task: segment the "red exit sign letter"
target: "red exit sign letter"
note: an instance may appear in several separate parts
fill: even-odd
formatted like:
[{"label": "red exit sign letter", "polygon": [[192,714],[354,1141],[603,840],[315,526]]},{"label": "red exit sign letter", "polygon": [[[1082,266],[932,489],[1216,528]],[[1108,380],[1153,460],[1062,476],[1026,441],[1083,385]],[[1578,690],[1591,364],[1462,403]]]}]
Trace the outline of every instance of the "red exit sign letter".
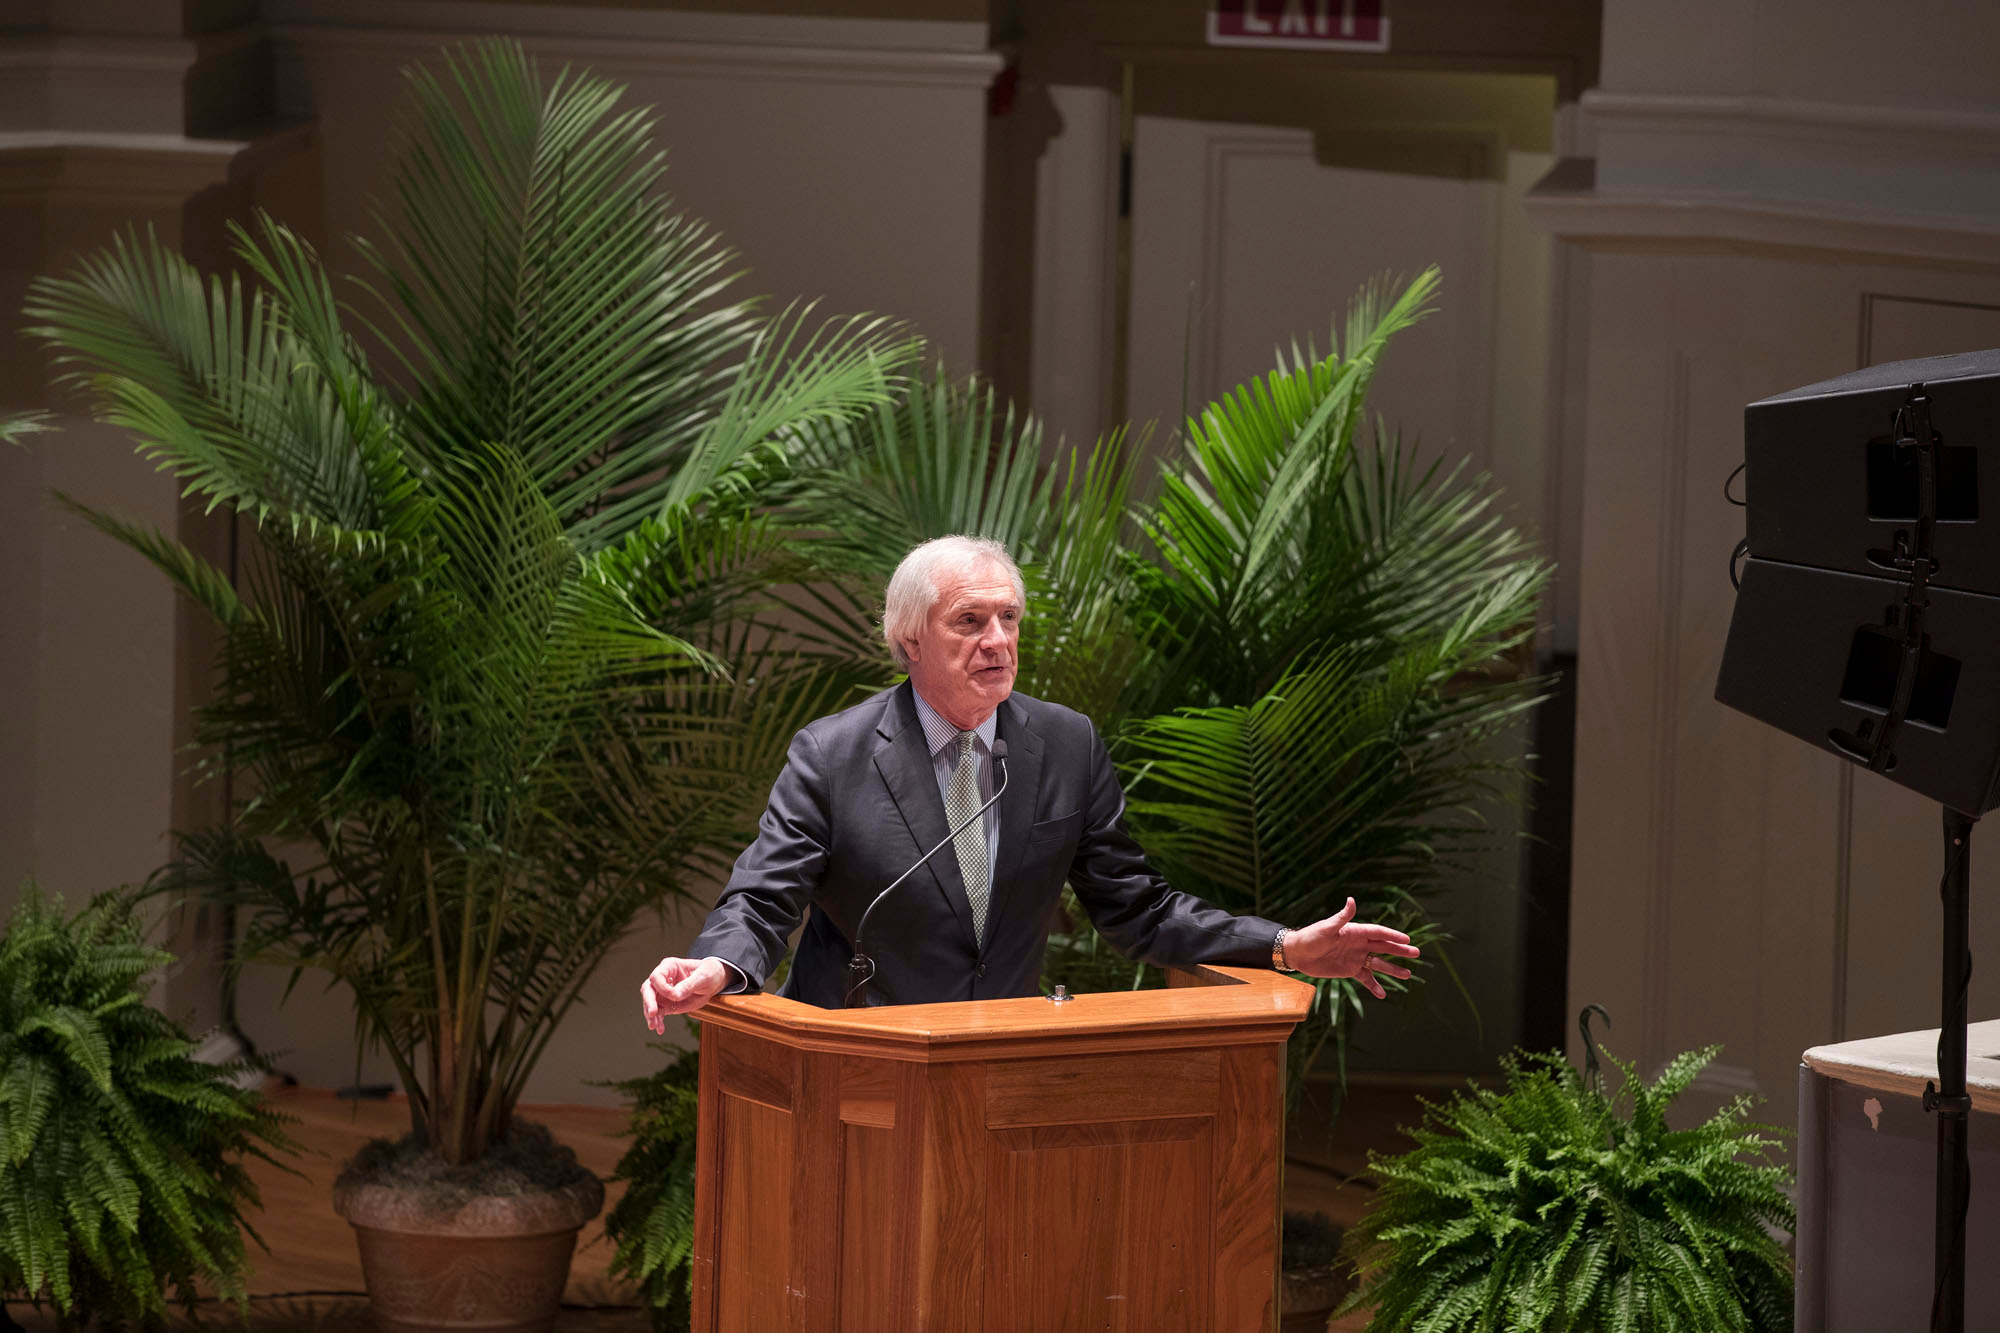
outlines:
[{"label": "red exit sign letter", "polygon": [[1389,22],[1383,12],[1385,0],[1218,0],[1207,17],[1207,41],[1214,45],[1385,51],[1389,49]]}]

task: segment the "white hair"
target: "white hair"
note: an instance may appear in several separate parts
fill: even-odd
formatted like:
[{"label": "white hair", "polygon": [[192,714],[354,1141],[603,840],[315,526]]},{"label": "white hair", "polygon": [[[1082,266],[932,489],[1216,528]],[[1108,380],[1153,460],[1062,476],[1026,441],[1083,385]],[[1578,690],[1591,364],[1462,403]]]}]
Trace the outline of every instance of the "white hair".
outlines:
[{"label": "white hair", "polygon": [[883,636],[898,667],[907,671],[910,665],[904,641],[918,638],[939,595],[938,578],[952,574],[967,575],[984,563],[1001,565],[1010,577],[1017,600],[1025,607],[1025,585],[1019,568],[1003,544],[991,539],[956,534],[927,541],[911,549],[895,570],[886,588]]}]

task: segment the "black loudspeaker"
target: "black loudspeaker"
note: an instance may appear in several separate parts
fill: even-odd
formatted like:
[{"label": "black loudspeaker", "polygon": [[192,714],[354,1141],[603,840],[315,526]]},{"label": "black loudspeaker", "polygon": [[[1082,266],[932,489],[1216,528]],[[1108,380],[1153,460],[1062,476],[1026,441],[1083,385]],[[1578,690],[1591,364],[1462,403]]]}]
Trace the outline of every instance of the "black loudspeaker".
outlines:
[{"label": "black loudspeaker", "polygon": [[1716,699],[1971,816],[2000,805],[2000,446],[2000,349],[1880,365],[1752,403],[1745,409],[1745,559],[1716,692]]}]

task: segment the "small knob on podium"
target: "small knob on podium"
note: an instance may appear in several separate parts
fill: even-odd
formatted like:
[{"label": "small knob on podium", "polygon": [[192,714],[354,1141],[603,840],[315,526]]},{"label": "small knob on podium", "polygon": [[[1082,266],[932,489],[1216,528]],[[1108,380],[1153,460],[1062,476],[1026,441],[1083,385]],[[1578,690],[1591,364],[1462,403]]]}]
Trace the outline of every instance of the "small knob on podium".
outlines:
[{"label": "small knob on podium", "polygon": [[1065,1004],[1071,1002],[1074,997],[1069,994],[1065,984],[1057,984],[1047,998],[1053,1004]]}]

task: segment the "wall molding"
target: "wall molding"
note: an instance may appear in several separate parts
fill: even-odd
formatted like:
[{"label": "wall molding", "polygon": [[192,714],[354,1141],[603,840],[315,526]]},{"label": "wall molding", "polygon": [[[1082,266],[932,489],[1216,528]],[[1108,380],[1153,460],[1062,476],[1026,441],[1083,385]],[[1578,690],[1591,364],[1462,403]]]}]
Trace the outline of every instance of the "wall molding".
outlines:
[{"label": "wall molding", "polygon": [[[530,53],[584,66],[600,74],[624,78],[672,75],[680,78],[935,87],[976,91],[985,88],[1006,64],[1001,53],[733,44],[517,33]],[[469,30],[378,29],[282,24],[270,30],[281,90],[310,86],[310,78],[297,68],[314,56],[354,56],[402,63],[428,57],[479,35]]]},{"label": "wall molding", "polygon": [[248,23],[188,37],[147,37],[68,34],[0,38],[0,82],[6,85],[13,124],[149,132],[161,126],[205,132],[235,130],[263,115],[262,72],[267,60],[264,31],[258,24]]},{"label": "wall molding", "polygon": [[416,31],[452,34],[455,39],[500,31],[522,37],[644,42],[807,47],[921,53],[982,54],[990,47],[989,26],[983,21],[913,20],[601,7],[584,3],[472,3],[459,0],[263,0],[262,17],[274,26]]},{"label": "wall molding", "polygon": [[1927,262],[1982,269],[2000,269],[2000,216],[1989,225],[1974,219],[1957,226],[1940,225],[1903,215],[1825,205],[1809,207],[1792,201],[1748,198],[1729,200],[1693,198],[1683,194],[1610,194],[1593,188],[1588,160],[1567,159],[1530,192],[1525,203],[1530,217],[1560,238],[1591,249],[1663,249],[1758,252],[1786,251]]},{"label": "wall molding", "polygon": [[1941,139],[1956,139],[1991,149],[2000,147],[2000,112],[1962,109],[1935,109],[1745,96],[1609,92],[1592,88],[1579,98],[1579,108],[1599,132],[1634,125],[1657,129],[1700,126],[1736,136],[1779,131],[1804,139],[1843,141],[1858,137],[1880,138],[1901,144],[1914,140],[1929,144]]},{"label": "wall molding", "polygon": [[2000,114],[1981,110],[1946,110],[1823,103],[1771,98],[1593,92],[1581,98],[1580,111],[1594,146],[1594,159],[1562,162],[1530,195],[1531,211],[1561,236],[1599,245],[1637,238],[1683,241],[1702,238],[1743,246],[1820,250],[1981,265],[2000,263]]},{"label": "wall molding", "polygon": [[609,75],[755,80],[983,89],[1006,64],[1005,53],[990,48],[985,23],[826,18],[502,3],[445,3],[440,0],[267,0],[264,9],[280,70],[297,65],[305,53],[362,55],[405,62],[497,32],[517,37],[534,54],[585,66]]},{"label": "wall molding", "polygon": [[0,197],[53,196],[100,201],[126,200],[143,209],[174,204],[201,190],[253,175],[272,159],[307,147],[318,132],[315,124],[305,123],[275,128],[271,133],[248,139],[201,139],[172,134],[71,131],[0,132]]},{"label": "wall molding", "polygon": [[0,38],[0,70],[31,70],[182,74],[205,61],[227,56],[254,47],[264,36],[256,25],[245,25],[186,37],[145,37],[66,34]]}]

